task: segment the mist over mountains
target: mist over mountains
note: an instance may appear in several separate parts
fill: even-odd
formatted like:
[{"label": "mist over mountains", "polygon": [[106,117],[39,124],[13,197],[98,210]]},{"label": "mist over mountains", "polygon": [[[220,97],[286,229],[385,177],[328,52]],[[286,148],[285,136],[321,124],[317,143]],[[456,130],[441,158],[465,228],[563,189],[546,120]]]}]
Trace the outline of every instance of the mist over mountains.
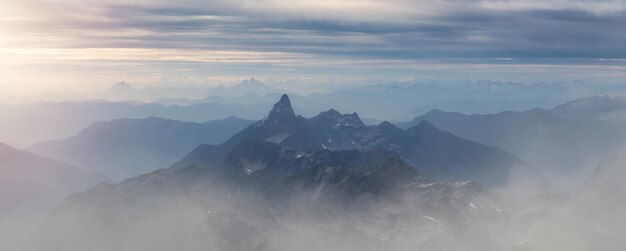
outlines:
[{"label": "mist over mountains", "polygon": [[[200,250],[211,248],[222,250],[313,250],[339,248],[343,250],[401,250],[418,247],[425,250],[588,250],[599,247],[608,250],[618,250],[624,244],[621,225],[607,223],[612,215],[620,220],[621,198],[593,196],[594,192],[616,189],[604,172],[620,175],[621,166],[600,167],[577,197],[546,194],[521,199],[500,196],[482,188],[494,189],[498,182],[532,178],[531,183],[522,183],[519,189],[544,185],[545,179],[538,170],[503,150],[468,141],[441,130],[425,121],[404,131],[385,121],[377,126],[364,126],[356,113],[344,114],[330,110],[308,119],[295,114],[288,96],[284,94],[265,118],[250,125],[219,145],[201,145],[171,167],[154,171],[116,184],[101,184],[84,193],[71,196],[56,210],[27,245],[26,250],[169,250],[173,248]],[[474,179],[478,182],[460,182]]]},{"label": "mist over mountains", "polygon": [[571,191],[581,185],[599,162],[617,152],[623,151],[624,146],[624,121],[621,115],[626,111],[625,100],[622,96],[597,96],[579,99],[558,106],[550,110],[536,109],[519,112],[503,112],[495,114],[480,115],[476,114],[472,115],[434,110],[405,123],[399,123],[399,127],[409,127],[423,121],[428,121],[441,128],[462,137],[482,143],[500,147],[518,156],[544,171],[548,175],[560,180],[562,189]]},{"label": "mist over mountains", "polygon": [[[621,155],[611,156],[622,151],[624,144],[626,101],[618,94],[580,98],[551,108],[468,115],[463,113],[432,110],[407,122],[388,122],[364,123],[359,112],[343,114],[333,107],[312,112],[316,108],[342,103],[350,108],[350,100],[340,98],[348,92],[361,92],[374,97],[397,94],[399,103],[377,109],[391,108],[402,102],[402,94],[425,90],[423,86],[358,87],[328,94],[290,95],[275,93],[276,89],[263,87],[245,96],[236,94],[263,84],[254,79],[238,85],[218,88],[223,94],[195,103],[192,99],[171,99],[166,102],[191,102],[183,106],[110,101],[5,105],[4,114],[20,123],[4,126],[39,133],[26,136],[37,143],[26,149],[44,157],[6,147],[7,154],[0,156],[5,170],[17,170],[46,181],[21,182],[19,176],[8,175],[3,203],[15,207],[15,190],[24,194],[25,208],[38,208],[33,214],[5,214],[30,219],[21,232],[7,231],[8,249],[23,247],[27,250],[218,250],[311,250],[330,249],[353,250],[403,250],[416,248],[431,250],[620,250],[625,245],[622,212],[626,198],[621,194],[625,167]],[[122,93],[139,91],[128,84],[118,83],[111,91]],[[59,171],[41,172],[38,166],[64,166]],[[229,115],[237,112],[262,120],[255,121]],[[430,86],[431,93],[447,92],[439,86]],[[46,182],[64,186],[39,189]],[[24,139],[17,129],[6,135]],[[34,160],[15,162],[11,156]],[[509,85],[492,84],[508,92]],[[5,227],[20,223],[7,220]],[[54,140],[40,140],[42,134]],[[204,103],[212,98],[220,102]]]},{"label": "mist over mountains", "polygon": [[[192,164],[174,169],[164,169],[124,181],[118,185],[100,185],[83,194],[72,196],[57,210],[25,250],[169,250],[173,248],[200,250],[211,248],[222,250],[312,250],[339,248],[343,250],[401,250],[418,247],[425,250],[585,250],[591,247],[601,247],[612,251],[624,243],[615,230],[597,231],[585,218],[593,211],[570,198],[548,195],[521,200],[506,199],[484,191],[475,183],[434,183],[421,175],[394,153],[385,151],[327,150],[299,150],[287,149],[270,142],[249,141],[235,146],[222,160],[204,167]],[[573,238],[576,242],[562,242],[563,238]]]},{"label": "mist over mountains", "polygon": [[[30,103],[6,104],[0,103],[0,118],[12,122],[0,126],[0,140],[19,147],[27,147],[42,141],[59,139],[74,136],[82,129],[98,121],[108,121],[113,119],[158,117],[191,122],[201,122],[233,116],[254,120],[259,119],[284,92],[288,93],[296,105],[294,109],[305,117],[316,116],[321,110],[357,111],[368,125],[377,124],[383,121],[403,122],[434,109],[471,114],[476,113],[495,113],[503,111],[523,111],[535,108],[549,109],[571,100],[606,93],[617,93],[626,91],[621,85],[600,85],[583,82],[550,82],[530,84],[500,81],[447,81],[421,80],[375,84],[368,82],[324,83],[332,87],[326,93],[296,91],[298,84],[289,85],[295,92],[285,91],[283,82],[270,79],[265,83],[255,79],[247,79],[236,84],[213,86],[160,86],[138,88],[127,82],[120,82],[104,90],[89,93],[41,94],[34,98],[39,101]],[[303,86],[313,85],[304,81]],[[46,123],[46,127],[37,126]]]},{"label": "mist over mountains", "polygon": [[160,0],[154,1],[0,0],[0,251],[522,251],[626,251],[626,17],[626,0],[476,0],[383,0]]},{"label": "mist over mountains", "polygon": [[214,120],[201,123],[187,122],[150,117],[145,119],[119,119],[108,122],[98,122],[84,129],[77,135],[70,138],[39,143],[28,149],[33,152],[97,171],[118,181],[165,167],[180,159],[200,144],[216,144],[221,143],[253,122],[232,116],[222,120]]},{"label": "mist over mountains", "polygon": [[350,149],[363,150],[381,149],[396,152],[406,160],[413,164],[427,176],[439,181],[454,181],[475,180],[486,187],[506,186],[510,175],[516,174],[521,183],[530,182],[540,190],[547,185],[540,172],[527,165],[524,161],[501,150],[465,140],[443,131],[439,130],[427,122],[422,123],[406,130],[399,129],[387,121],[375,126],[365,126],[356,114],[341,114],[335,110],[328,110],[308,119],[295,115],[288,95],[283,95],[266,118],[251,125],[220,145],[202,145],[174,166],[193,164],[206,166],[206,163],[218,162],[223,155],[237,145],[250,140],[256,140],[272,142],[291,149],[310,150],[346,150]]},{"label": "mist over mountains", "polygon": [[1,247],[5,250],[16,250],[23,245],[55,207],[59,205],[64,198],[73,193],[83,191],[98,183],[108,181],[103,175],[78,168],[62,162],[46,158],[27,152],[16,149],[0,142],[0,239]]}]

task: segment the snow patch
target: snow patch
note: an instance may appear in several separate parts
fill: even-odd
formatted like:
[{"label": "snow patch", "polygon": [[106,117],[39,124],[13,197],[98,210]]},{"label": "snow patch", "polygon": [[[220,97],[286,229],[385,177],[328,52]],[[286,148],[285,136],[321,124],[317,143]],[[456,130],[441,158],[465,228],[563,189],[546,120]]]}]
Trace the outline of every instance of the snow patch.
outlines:
[{"label": "snow patch", "polygon": [[423,217],[431,221],[436,222],[437,220],[431,217],[423,215]]},{"label": "snow patch", "polygon": [[267,163],[265,163],[258,161],[250,161],[246,159],[242,159],[240,163],[241,163],[243,171],[247,174],[249,175],[257,171],[265,169],[267,165]]},{"label": "snow patch", "polygon": [[273,143],[279,144],[280,143],[286,139],[289,135],[288,133],[280,133],[268,138],[266,141]]}]

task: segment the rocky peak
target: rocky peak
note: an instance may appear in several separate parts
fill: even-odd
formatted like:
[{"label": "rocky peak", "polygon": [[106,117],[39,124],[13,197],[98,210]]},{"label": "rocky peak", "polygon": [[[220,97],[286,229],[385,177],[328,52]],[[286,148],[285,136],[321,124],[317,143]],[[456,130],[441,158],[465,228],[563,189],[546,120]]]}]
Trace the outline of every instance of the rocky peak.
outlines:
[{"label": "rocky peak", "polygon": [[269,119],[286,116],[291,117],[295,117],[295,113],[294,112],[289,98],[287,94],[283,94],[280,99],[273,107],[273,108],[268,117]]},{"label": "rocky peak", "polygon": [[343,127],[365,127],[365,126],[359,117],[357,113],[347,114],[342,114],[337,111],[333,109],[329,109],[329,110],[321,113],[315,117],[311,118],[310,121],[314,124],[320,126],[328,126],[336,128]]}]

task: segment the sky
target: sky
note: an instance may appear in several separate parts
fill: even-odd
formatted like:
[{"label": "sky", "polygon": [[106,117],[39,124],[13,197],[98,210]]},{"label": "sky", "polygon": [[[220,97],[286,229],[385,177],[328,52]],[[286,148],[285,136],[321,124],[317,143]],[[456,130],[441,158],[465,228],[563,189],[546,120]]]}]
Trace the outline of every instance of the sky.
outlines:
[{"label": "sky", "polygon": [[626,73],[626,0],[412,0],[175,0],[0,0],[0,92],[33,93],[49,90],[89,90],[107,87],[118,81],[125,81],[135,86],[208,84],[251,77],[283,79],[297,78],[334,80],[417,78],[442,79],[482,79],[524,81],[542,81],[581,80],[602,83],[623,83]]}]

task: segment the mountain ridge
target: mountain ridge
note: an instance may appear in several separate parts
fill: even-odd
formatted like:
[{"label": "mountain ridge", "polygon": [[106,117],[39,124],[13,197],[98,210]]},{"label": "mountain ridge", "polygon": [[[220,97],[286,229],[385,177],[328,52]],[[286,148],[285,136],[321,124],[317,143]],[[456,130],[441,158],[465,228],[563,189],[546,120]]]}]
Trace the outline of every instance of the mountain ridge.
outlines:
[{"label": "mountain ridge", "polygon": [[220,162],[225,154],[241,143],[252,140],[273,142],[283,147],[296,150],[373,150],[378,149],[396,152],[428,177],[438,181],[454,181],[477,180],[482,186],[493,187],[504,185],[508,182],[509,176],[517,173],[543,189],[547,186],[540,173],[518,158],[500,149],[472,142],[438,129],[432,124],[424,123],[409,130],[403,130],[388,122],[384,122],[376,126],[364,126],[357,113],[341,114],[333,109],[319,113],[316,117],[308,118],[294,115],[288,96],[283,95],[266,118],[254,123],[219,145],[202,145],[189,153],[186,157],[174,164],[172,168],[179,168],[192,164],[209,167],[212,163]]},{"label": "mountain ridge", "polygon": [[462,113],[433,110],[415,118],[409,122],[396,124],[402,128],[407,128],[422,121],[429,121],[438,127],[467,139],[485,144],[499,147],[520,157],[532,165],[542,170],[549,178],[555,182],[558,190],[569,194],[579,188],[585,178],[600,161],[621,150],[624,146],[623,142],[626,132],[623,128],[626,123],[622,118],[626,111],[626,103],[618,98],[606,96],[601,96],[577,100],[563,104],[551,110],[535,109],[519,112],[507,111],[494,114],[475,114],[467,115]]},{"label": "mountain ridge", "polygon": [[34,152],[68,162],[76,165],[83,166],[105,173],[116,180],[120,180],[168,166],[183,157],[188,152],[203,143],[219,143],[253,122],[232,116],[222,120],[215,120],[198,123],[151,117],[143,119],[117,119],[105,122],[97,122],[79,132],[76,136],[64,139],[39,143],[30,148]]}]

